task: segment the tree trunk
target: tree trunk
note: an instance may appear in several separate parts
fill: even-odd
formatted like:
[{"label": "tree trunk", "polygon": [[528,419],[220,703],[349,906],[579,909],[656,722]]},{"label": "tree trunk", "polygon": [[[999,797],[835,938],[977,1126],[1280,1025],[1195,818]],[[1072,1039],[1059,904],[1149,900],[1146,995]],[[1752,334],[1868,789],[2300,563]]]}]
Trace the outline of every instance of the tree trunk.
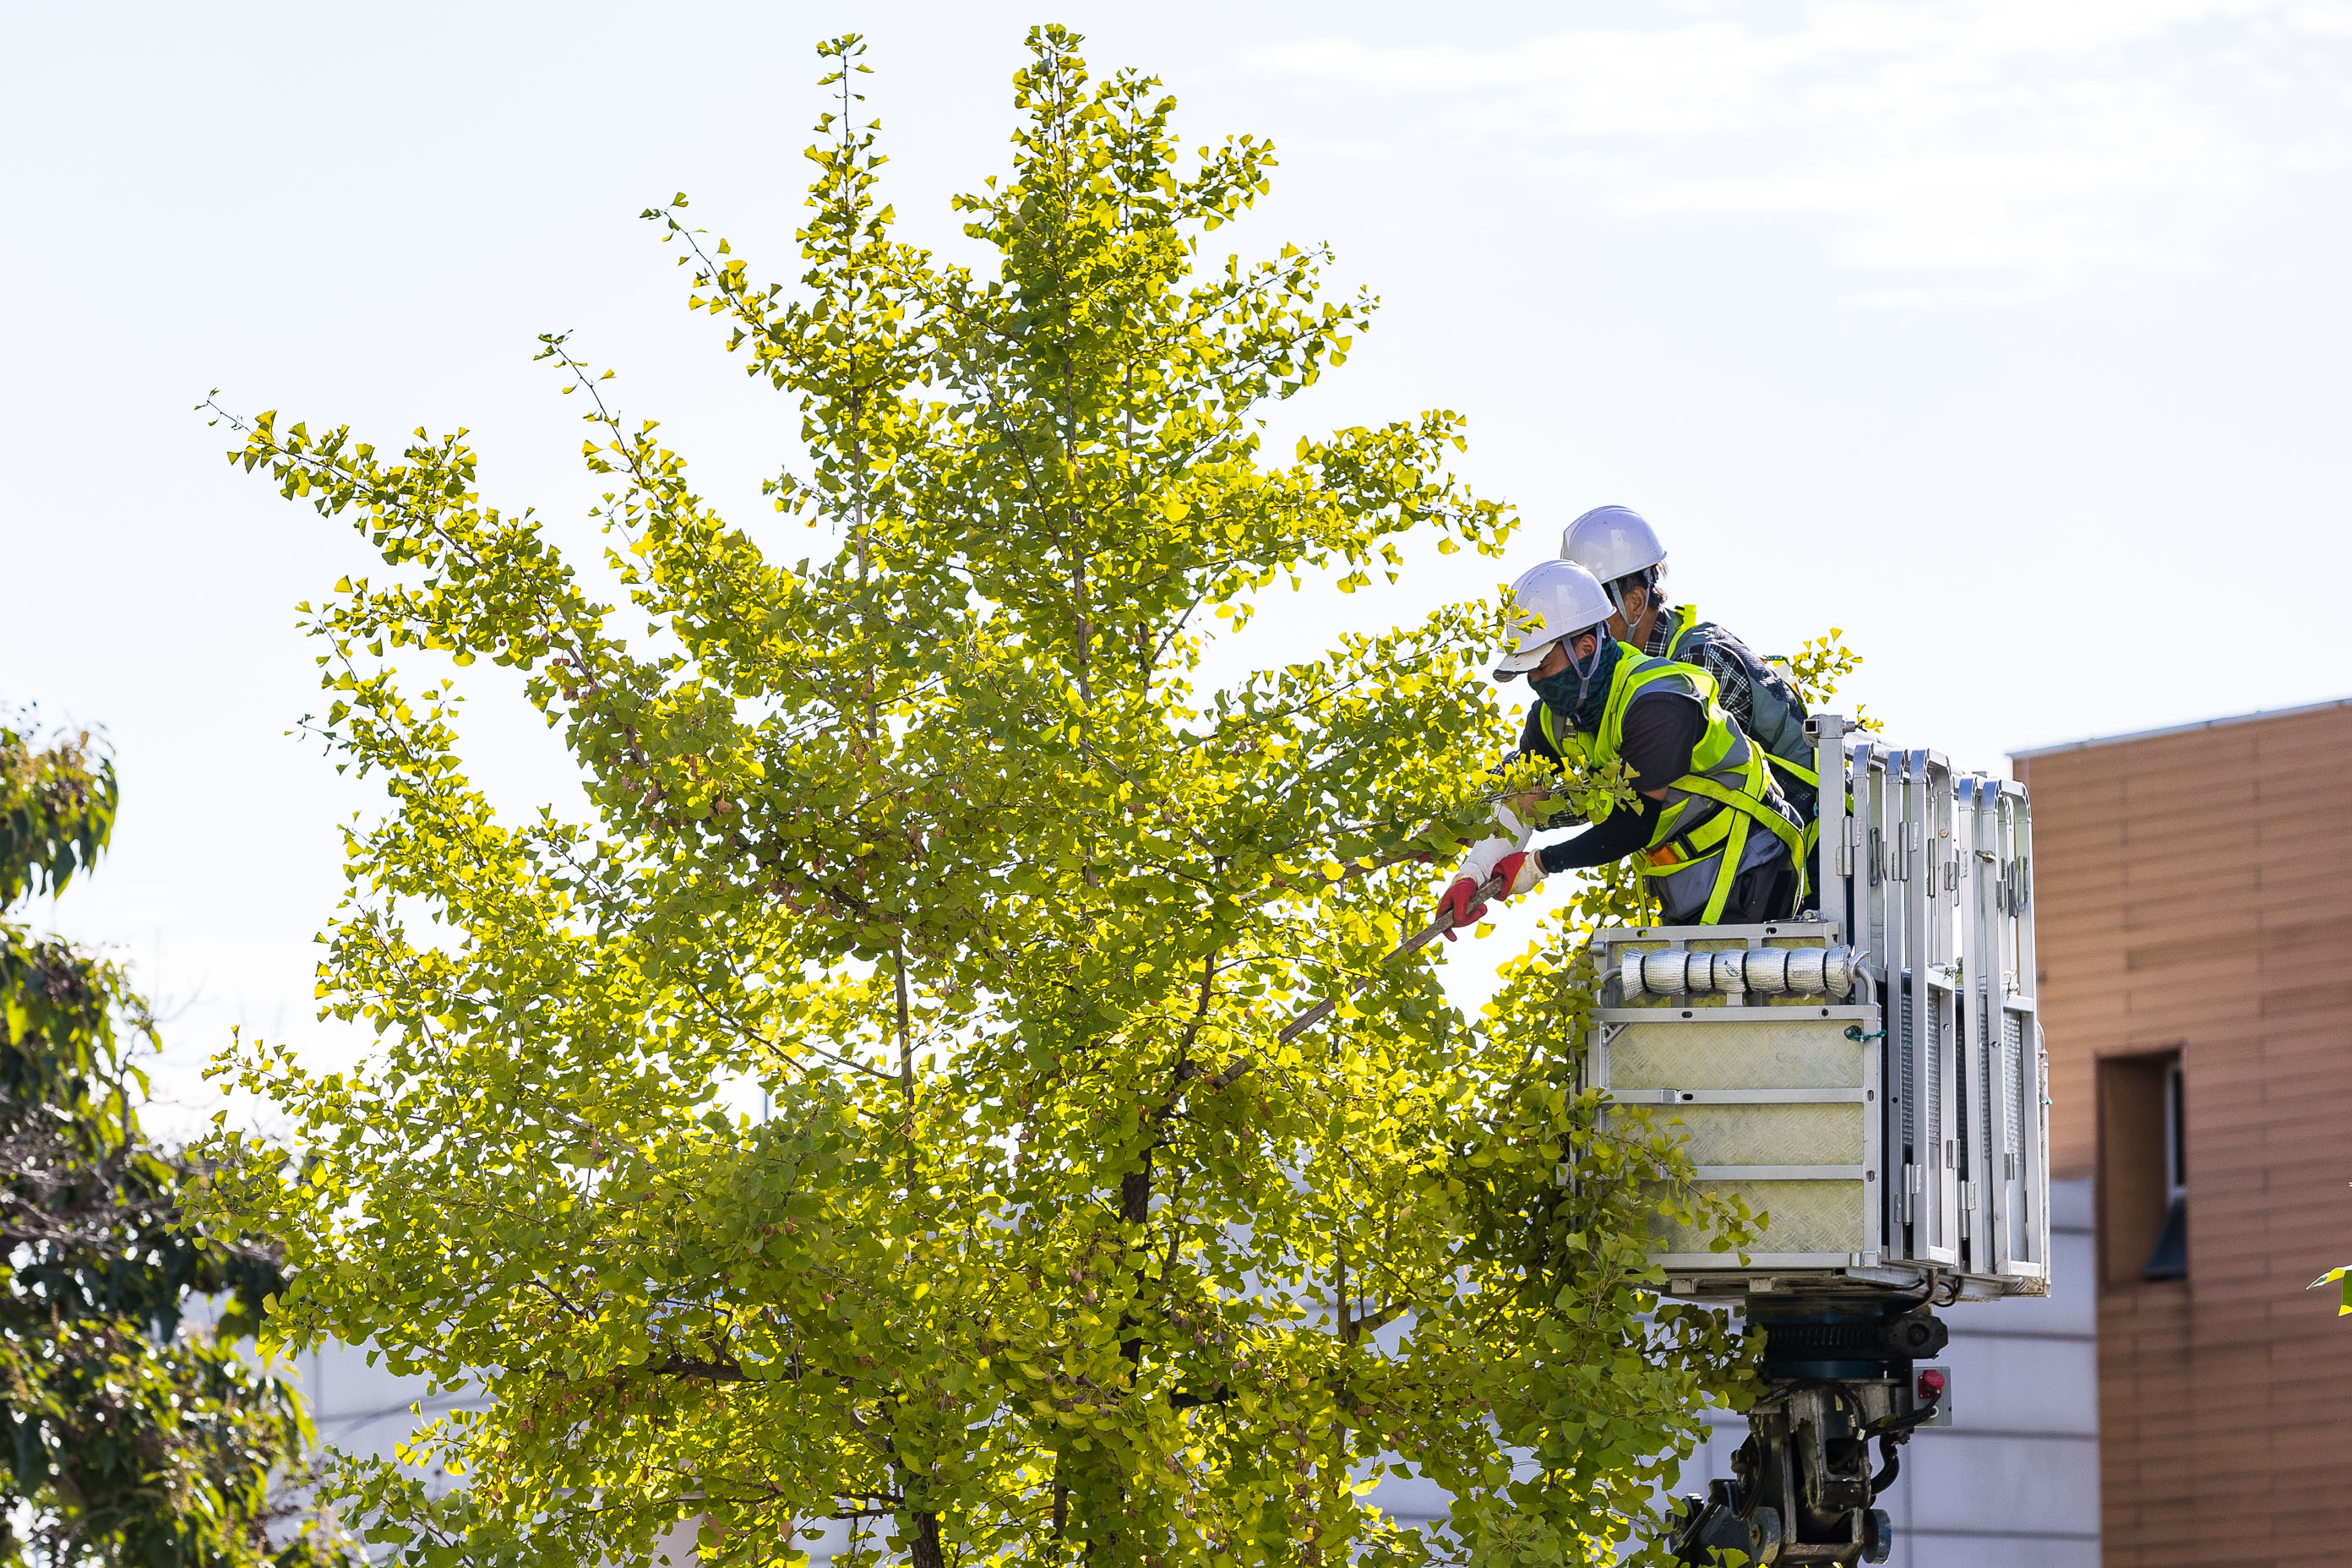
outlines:
[{"label": "tree trunk", "polygon": [[909,1544],[909,1556],[912,1568],[945,1568],[937,1513],[917,1512],[912,1515],[915,1527],[914,1538]]}]

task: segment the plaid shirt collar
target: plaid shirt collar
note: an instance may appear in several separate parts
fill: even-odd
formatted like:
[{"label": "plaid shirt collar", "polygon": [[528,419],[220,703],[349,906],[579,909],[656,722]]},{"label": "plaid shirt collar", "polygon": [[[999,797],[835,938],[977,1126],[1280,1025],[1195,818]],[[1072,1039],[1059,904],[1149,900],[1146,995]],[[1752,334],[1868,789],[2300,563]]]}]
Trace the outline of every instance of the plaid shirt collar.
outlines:
[{"label": "plaid shirt collar", "polygon": [[1675,606],[1662,604],[1643,650],[1647,656],[1663,658],[1666,656],[1671,647],[1678,624]]}]

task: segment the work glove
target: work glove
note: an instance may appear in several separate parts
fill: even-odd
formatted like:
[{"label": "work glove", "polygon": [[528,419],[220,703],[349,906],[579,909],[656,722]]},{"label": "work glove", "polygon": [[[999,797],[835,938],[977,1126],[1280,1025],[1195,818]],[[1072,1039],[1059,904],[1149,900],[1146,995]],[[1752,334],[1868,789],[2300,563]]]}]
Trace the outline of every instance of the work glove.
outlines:
[{"label": "work glove", "polygon": [[1475,923],[1488,907],[1477,898],[1479,888],[1498,876],[1505,879],[1501,897],[1516,896],[1533,889],[1543,878],[1538,861],[1533,853],[1517,848],[1512,839],[1497,837],[1482,840],[1469,850],[1454,880],[1447,888],[1436,907],[1439,919],[1451,918],[1452,925],[1444,933],[1448,941],[1455,940],[1454,929]]}]

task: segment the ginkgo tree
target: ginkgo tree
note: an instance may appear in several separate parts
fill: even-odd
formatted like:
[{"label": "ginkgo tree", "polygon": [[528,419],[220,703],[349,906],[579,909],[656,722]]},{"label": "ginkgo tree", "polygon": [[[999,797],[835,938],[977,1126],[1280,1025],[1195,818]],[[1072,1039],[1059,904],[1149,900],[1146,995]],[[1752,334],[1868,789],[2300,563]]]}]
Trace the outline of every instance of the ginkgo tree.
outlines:
[{"label": "ginkgo tree", "polygon": [[[1511,515],[1448,475],[1462,423],[1436,412],[1265,450],[1259,412],[1341,363],[1371,301],[1324,298],[1320,248],[1220,262],[1201,243],[1268,191],[1273,150],[1245,135],[1185,154],[1159,85],[1132,72],[1091,79],[1066,30],[1044,27],[1016,79],[1011,169],[954,204],[986,264],[953,265],[905,240],[877,194],[877,132],[859,110],[860,43],[830,42],[798,283],[767,282],[671,202],[649,213],[743,366],[799,415],[762,527],[727,522],[690,487],[685,458],[606,400],[607,379],[556,336],[542,356],[581,402],[611,551],[593,571],[566,561],[535,515],[487,505],[473,448],[419,432],[397,449],[261,414],[233,458],[362,533],[383,563],[310,612],[331,700],[318,724],[343,766],[383,785],[384,814],[354,828],[319,987],[327,1012],[375,1032],[362,1067],[322,1074],[283,1043],[245,1042],[218,1070],[277,1108],[293,1144],[221,1131],[214,1212],[280,1237],[289,1278],[270,1319],[286,1339],[367,1342],[398,1372],[488,1390],[490,1406],[422,1425],[405,1455],[464,1477],[441,1489],[393,1465],[348,1467],[336,1494],[402,1562],[629,1562],[685,1520],[708,1560],[789,1563],[808,1545],[912,1563],[1607,1562],[1643,1529],[1660,1478],[1746,1374],[1720,1314],[1659,1300],[1642,1251],[1654,1219],[1702,1207],[1669,1137],[1578,1090],[1570,1062],[1591,994],[1575,956],[1583,927],[1632,908],[1622,883],[1599,879],[1465,1017],[1426,961],[1380,963],[1429,907],[1432,855],[1483,826],[1512,725],[1480,686],[1500,612],[1460,605],[1213,689],[1201,677],[1206,642],[1311,573],[1358,588],[1421,551],[1500,552]],[[498,689],[561,734],[584,796],[509,821],[469,779],[446,660],[512,670]],[[1444,1529],[1401,1529],[1364,1495],[1386,1473],[1429,1477],[1454,1500]],[[1297,1008],[1370,979],[1322,1029],[1277,1041]]]}]

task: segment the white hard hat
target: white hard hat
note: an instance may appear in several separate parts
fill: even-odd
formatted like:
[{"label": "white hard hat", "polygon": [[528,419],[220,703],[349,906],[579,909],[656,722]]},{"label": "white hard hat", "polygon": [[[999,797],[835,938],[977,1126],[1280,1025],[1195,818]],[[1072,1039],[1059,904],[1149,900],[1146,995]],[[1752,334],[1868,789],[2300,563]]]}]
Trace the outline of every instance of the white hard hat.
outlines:
[{"label": "white hard hat", "polygon": [[1620,505],[1607,505],[1590,510],[1573,521],[1563,531],[1560,557],[1582,566],[1602,584],[1610,584],[1664,563],[1667,553],[1652,527],[1638,512]]},{"label": "white hard hat", "polygon": [[1553,560],[1540,563],[1513,583],[1508,591],[1510,609],[1521,627],[1516,647],[1499,662],[1493,672],[1495,680],[1506,682],[1541,664],[1551,643],[1604,624],[1614,614],[1612,603],[1592,574],[1573,561]]}]

